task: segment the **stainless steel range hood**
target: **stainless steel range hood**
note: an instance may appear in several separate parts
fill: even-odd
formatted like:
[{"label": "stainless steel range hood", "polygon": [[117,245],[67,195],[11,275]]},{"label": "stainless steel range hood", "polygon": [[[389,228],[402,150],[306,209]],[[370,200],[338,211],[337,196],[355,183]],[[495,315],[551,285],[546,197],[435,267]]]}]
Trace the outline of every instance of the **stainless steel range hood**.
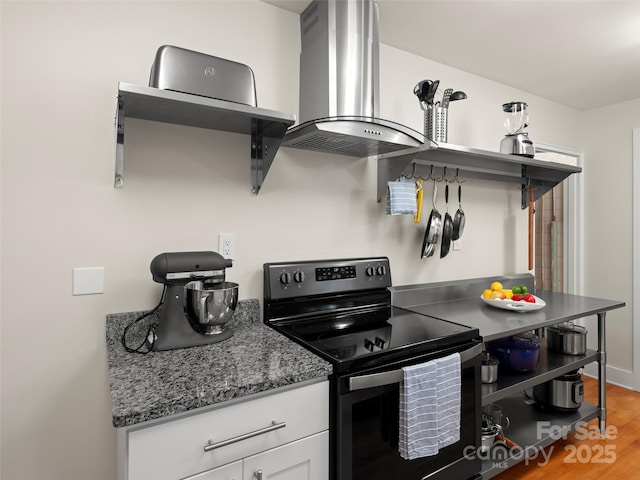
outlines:
[{"label": "stainless steel range hood", "polygon": [[359,157],[371,156],[419,146],[425,142],[425,136],[410,128],[391,121],[378,118],[379,70],[378,7],[374,0],[314,0],[300,15],[302,49],[300,59],[300,101],[299,124],[289,129],[281,145],[291,147]]}]

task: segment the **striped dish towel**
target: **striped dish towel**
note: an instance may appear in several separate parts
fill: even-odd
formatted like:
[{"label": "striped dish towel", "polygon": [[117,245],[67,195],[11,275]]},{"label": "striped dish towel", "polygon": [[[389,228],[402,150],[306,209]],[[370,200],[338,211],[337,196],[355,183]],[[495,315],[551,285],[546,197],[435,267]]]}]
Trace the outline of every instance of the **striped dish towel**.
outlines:
[{"label": "striped dish towel", "polygon": [[405,214],[416,215],[417,213],[416,187],[414,182],[403,180],[398,181],[388,181],[388,192],[386,208],[386,213],[393,215]]},{"label": "striped dish towel", "polygon": [[399,453],[403,458],[408,460],[437,454],[439,449],[438,445],[437,410],[437,367],[436,360],[403,368],[403,385],[400,392],[399,427]]},{"label": "striped dish towel", "polygon": [[460,440],[461,396],[461,375],[460,356],[457,352],[446,357],[435,360],[437,373],[437,404],[438,444],[440,449],[453,444]]},{"label": "striped dish towel", "polygon": [[403,368],[403,384],[400,391],[399,426],[399,453],[403,458],[408,460],[435,455],[443,448],[460,440],[461,383],[460,355],[456,353],[451,355],[424,363]]}]

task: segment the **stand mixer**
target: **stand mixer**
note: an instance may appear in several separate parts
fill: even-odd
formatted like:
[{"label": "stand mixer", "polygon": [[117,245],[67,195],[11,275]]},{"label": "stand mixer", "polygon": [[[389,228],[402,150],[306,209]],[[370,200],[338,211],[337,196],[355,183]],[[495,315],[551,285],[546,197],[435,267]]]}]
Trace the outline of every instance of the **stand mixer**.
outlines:
[{"label": "stand mixer", "polygon": [[507,134],[502,140],[500,146],[500,152],[502,153],[530,157],[534,157],[535,153],[535,148],[533,143],[529,138],[527,133],[523,131],[528,125],[528,121],[527,104],[523,102],[508,102],[501,106],[505,115],[505,126],[507,130]]},{"label": "stand mixer", "polygon": [[230,338],[233,334],[232,330],[223,326],[232,318],[238,299],[238,284],[225,281],[225,268],[232,267],[232,262],[215,252],[160,253],[152,261],[150,267],[153,281],[164,284],[165,288],[162,302],[157,309],[158,325],[149,333],[147,344],[154,351],[168,350],[216,343]]}]

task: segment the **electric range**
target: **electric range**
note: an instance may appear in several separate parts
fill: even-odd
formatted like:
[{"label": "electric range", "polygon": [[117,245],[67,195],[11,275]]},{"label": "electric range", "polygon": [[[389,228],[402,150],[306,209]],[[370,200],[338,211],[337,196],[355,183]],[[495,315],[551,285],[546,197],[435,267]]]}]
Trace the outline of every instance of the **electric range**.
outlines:
[{"label": "electric range", "polygon": [[[330,462],[331,480],[386,480],[393,478],[416,480],[455,478],[462,479],[474,478],[481,469],[478,458],[466,458],[463,452],[467,446],[476,447],[480,442],[480,366],[481,340],[477,329],[438,319],[392,306],[389,288],[392,284],[389,260],[385,257],[268,263],[264,265],[264,323],[333,364],[334,373],[330,378]],[[461,440],[441,450],[439,455],[406,461],[398,454],[398,403],[403,367],[444,357],[452,353],[460,353],[462,389]]]}]

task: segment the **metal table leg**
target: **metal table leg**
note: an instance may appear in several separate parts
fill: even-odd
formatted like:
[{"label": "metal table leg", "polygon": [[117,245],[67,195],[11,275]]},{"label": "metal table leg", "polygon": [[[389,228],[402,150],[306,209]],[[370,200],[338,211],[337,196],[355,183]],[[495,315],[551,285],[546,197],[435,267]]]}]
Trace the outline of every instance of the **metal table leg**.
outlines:
[{"label": "metal table leg", "polygon": [[598,324],[598,391],[599,413],[599,425],[600,433],[604,435],[606,428],[606,330],[606,326],[605,321],[606,315],[605,311],[597,314]]}]

